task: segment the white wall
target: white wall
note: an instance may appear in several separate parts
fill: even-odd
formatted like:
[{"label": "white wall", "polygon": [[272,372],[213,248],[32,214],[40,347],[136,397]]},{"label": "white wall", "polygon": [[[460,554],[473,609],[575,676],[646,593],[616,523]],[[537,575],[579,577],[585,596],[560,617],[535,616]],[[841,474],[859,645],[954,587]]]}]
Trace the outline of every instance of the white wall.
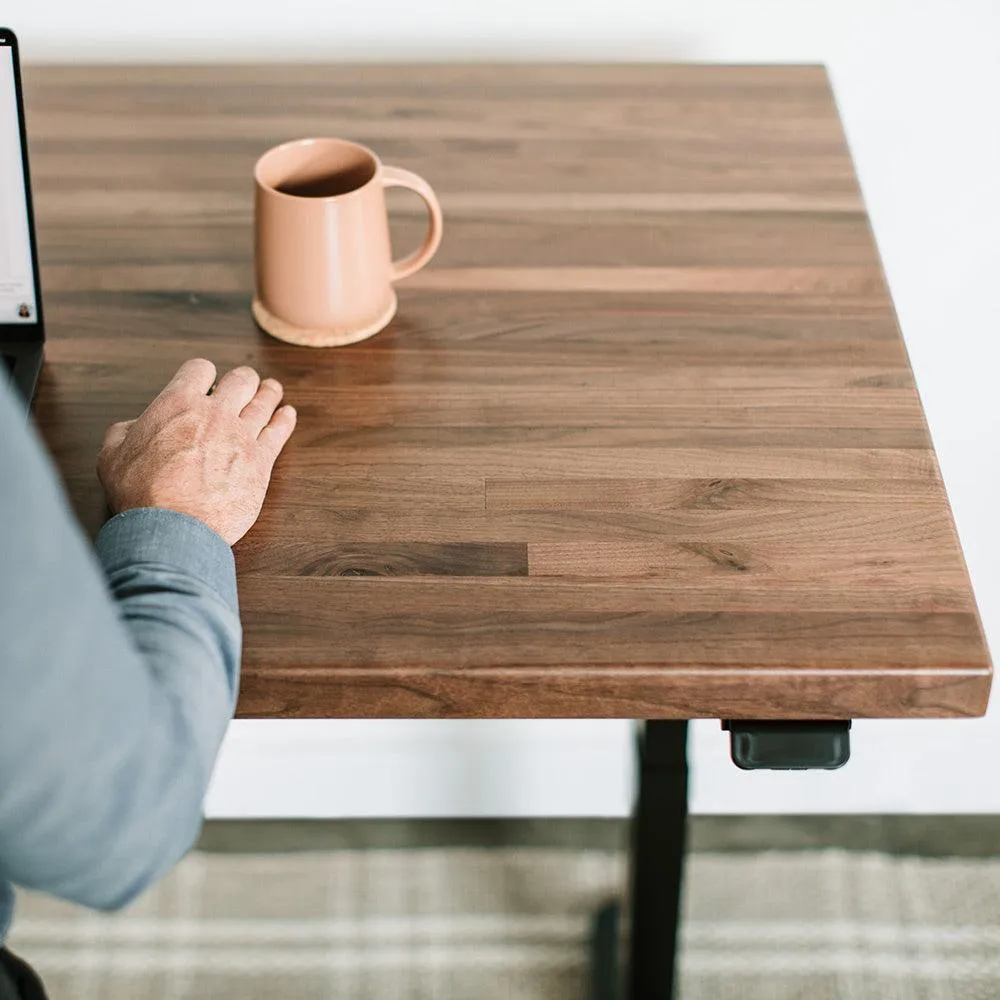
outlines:
[{"label": "white wall", "polygon": [[[831,73],[952,501],[991,646],[1000,650],[1000,518],[996,518],[1000,420],[994,385],[1000,373],[1000,280],[1000,5],[994,0],[726,0],[508,1],[497,5],[457,0],[393,0],[365,5],[324,0],[285,0],[279,5],[240,0],[176,0],[168,5],[140,5],[128,0],[3,0],[0,16],[20,34],[26,60],[157,60],[433,58],[579,58],[826,62]],[[243,722],[233,726],[208,803],[214,815],[621,815],[628,809],[630,735],[628,723],[311,723]],[[693,732],[694,810],[701,812],[1000,812],[1000,779],[993,777],[1000,754],[1000,725],[990,718],[973,722],[855,723],[853,763],[837,774],[743,774],[728,764],[725,741],[715,722],[697,723]]]}]

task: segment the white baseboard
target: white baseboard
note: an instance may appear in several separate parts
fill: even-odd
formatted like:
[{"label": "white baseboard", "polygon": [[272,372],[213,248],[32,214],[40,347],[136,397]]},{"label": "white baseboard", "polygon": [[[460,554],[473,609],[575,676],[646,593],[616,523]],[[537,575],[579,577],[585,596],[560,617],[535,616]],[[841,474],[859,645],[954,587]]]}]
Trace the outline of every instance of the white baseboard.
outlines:
[{"label": "white baseboard", "polygon": [[[491,817],[627,816],[633,796],[633,726],[622,721],[506,721],[240,721],[231,726],[206,805],[210,818]],[[855,722],[852,732],[852,761],[838,772],[742,772],[728,758],[728,737],[713,720],[693,723],[689,745],[692,767],[691,810],[697,814],[1000,813],[1000,781],[984,781],[984,763],[1000,758],[1000,733],[985,721]]]},{"label": "white baseboard", "polygon": [[631,793],[631,723],[616,721],[364,721],[243,721],[234,723],[223,749],[206,806],[209,817],[487,817],[520,816],[627,815]]}]

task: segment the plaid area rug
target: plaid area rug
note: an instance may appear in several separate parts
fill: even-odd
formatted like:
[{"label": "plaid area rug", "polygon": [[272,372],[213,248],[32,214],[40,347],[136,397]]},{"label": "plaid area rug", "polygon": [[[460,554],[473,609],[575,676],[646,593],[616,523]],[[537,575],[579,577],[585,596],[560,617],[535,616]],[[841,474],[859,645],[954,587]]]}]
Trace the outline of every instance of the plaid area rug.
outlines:
[{"label": "plaid area rug", "polygon": [[[37,966],[55,1000],[512,1000],[585,1000],[587,993],[587,934],[593,909],[620,890],[625,867],[621,855],[561,850],[451,849],[403,851],[348,851],[270,856],[192,854],[166,881],[122,914],[102,917],[38,896],[22,895],[10,945]],[[906,859],[832,851],[759,855],[695,855],[689,860],[680,985],[680,1000],[984,1000],[1000,997],[1000,861]]]}]

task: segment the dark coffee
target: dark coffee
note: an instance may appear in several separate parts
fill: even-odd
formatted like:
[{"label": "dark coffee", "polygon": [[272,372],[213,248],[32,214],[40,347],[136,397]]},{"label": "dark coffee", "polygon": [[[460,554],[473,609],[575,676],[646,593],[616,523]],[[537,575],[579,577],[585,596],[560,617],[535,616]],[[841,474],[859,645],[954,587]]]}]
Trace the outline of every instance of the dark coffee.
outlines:
[{"label": "dark coffee", "polygon": [[304,198],[321,198],[342,195],[358,189],[368,182],[374,176],[374,166],[368,162],[362,162],[343,169],[312,176],[300,176],[291,177],[276,186],[276,190],[284,194]]}]

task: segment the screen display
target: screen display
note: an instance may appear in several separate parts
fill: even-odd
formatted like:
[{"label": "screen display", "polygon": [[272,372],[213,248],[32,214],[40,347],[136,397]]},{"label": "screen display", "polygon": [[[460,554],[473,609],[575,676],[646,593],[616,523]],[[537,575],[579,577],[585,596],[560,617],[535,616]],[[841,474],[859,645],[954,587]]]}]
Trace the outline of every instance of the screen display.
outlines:
[{"label": "screen display", "polygon": [[36,323],[37,318],[26,191],[24,180],[17,99],[14,72],[14,53],[12,47],[0,40],[0,324]]}]

